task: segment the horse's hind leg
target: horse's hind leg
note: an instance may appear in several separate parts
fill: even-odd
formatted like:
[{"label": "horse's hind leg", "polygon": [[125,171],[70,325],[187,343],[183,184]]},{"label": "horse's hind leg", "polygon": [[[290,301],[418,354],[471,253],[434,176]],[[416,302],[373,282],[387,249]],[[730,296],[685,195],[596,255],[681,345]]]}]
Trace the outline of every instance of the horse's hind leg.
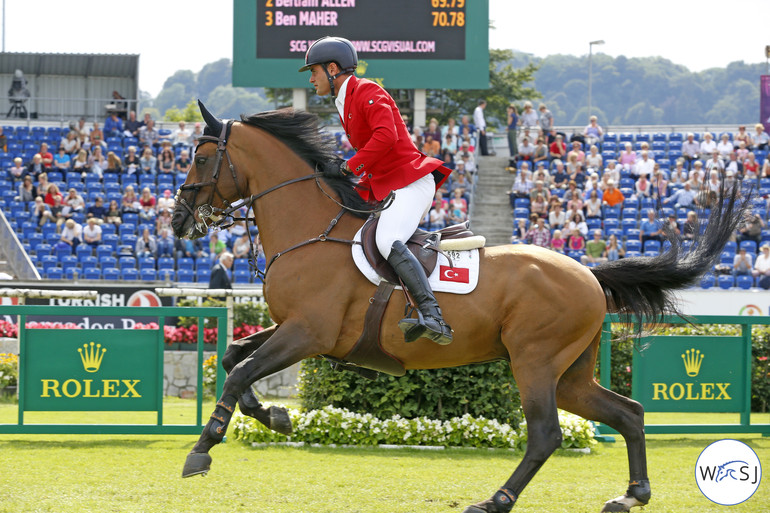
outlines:
[{"label": "horse's hind leg", "polygon": [[[467,508],[464,513],[507,513],[512,509],[517,498],[552,453],[561,445],[562,437],[558,419],[555,393],[556,377],[540,374],[534,375],[531,369],[527,372],[518,372],[514,369],[521,395],[522,405],[527,422],[528,434],[527,448],[523,459],[509,479],[492,498]],[[552,380],[550,386],[548,380]]]},{"label": "horse's hind leg", "polygon": [[[282,434],[288,435],[292,433],[292,426],[290,418],[286,409],[276,406],[265,407],[261,404],[253,390],[249,387],[238,398],[239,409],[243,414],[254,418],[270,429]],[[261,347],[274,333],[279,326],[276,325],[233,342],[227,349],[222,361],[223,368],[229,374],[235,366]]]},{"label": "horse's hind leg", "polygon": [[618,431],[626,440],[630,474],[629,487],[625,495],[608,501],[601,512],[629,512],[631,507],[645,505],[649,501],[651,494],[647,471],[643,408],[639,403],[601,387],[594,379],[594,371],[600,336],[599,333],[592,343],[586,350],[562,376],[557,386],[557,401],[559,407],[585,418],[603,423]]}]

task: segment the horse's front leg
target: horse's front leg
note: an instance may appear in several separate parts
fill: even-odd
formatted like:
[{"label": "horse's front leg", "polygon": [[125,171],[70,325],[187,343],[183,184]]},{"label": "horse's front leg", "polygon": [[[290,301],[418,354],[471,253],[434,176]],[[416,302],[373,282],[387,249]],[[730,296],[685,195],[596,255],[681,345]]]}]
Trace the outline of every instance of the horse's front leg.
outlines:
[{"label": "horse's front leg", "polygon": [[222,441],[233,413],[235,405],[252,383],[261,378],[275,373],[308,357],[327,352],[333,347],[333,343],[324,345],[317,337],[312,335],[306,323],[300,322],[286,322],[276,329],[272,335],[258,348],[232,368],[225,382],[222,396],[217,403],[215,410],[202,432],[198,441],[187,458],[183,471],[183,478],[208,472],[212,458],[207,454],[211,448]]},{"label": "horse's front leg", "polygon": [[[265,407],[261,404],[253,390],[249,387],[238,397],[238,407],[243,414],[256,419],[270,429],[285,435],[291,434],[292,426],[288,411],[284,408],[276,406]],[[222,361],[223,368],[229,374],[235,366],[249,356],[258,349],[276,332],[278,325],[274,325],[268,328],[233,342],[227,349]]]}]

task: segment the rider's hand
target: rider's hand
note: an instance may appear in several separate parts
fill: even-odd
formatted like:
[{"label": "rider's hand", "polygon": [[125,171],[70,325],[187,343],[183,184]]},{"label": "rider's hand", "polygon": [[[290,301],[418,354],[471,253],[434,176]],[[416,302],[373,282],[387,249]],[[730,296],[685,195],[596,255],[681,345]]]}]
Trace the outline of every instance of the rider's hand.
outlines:
[{"label": "rider's hand", "polygon": [[334,178],[342,178],[348,176],[350,172],[345,161],[341,159],[335,159],[324,163],[322,167],[322,172],[325,177]]}]

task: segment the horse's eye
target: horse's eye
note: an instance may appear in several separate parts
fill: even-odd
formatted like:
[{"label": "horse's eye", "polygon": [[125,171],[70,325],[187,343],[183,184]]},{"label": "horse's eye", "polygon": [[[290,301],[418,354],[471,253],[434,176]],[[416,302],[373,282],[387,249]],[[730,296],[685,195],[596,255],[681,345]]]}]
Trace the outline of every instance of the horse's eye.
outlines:
[{"label": "horse's eye", "polygon": [[207,158],[202,156],[196,158],[196,163],[199,167],[200,166],[204,165],[207,159]]}]

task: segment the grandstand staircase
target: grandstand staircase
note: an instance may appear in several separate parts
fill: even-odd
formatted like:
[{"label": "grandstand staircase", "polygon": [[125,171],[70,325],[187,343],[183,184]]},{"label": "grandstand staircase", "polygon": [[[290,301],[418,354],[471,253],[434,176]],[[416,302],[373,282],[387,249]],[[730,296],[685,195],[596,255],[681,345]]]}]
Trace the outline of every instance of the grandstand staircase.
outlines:
[{"label": "grandstand staircase", "polygon": [[515,177],[504,169],[508,164],[508,150],[497,147],[497,156],[476,157],[478,171],[475,178],[476,182],[470,211],[471,228],[474,233],[485,237],[487,246],[510,244],[513,229],[512,213],[507,192],[511,189]]}]

